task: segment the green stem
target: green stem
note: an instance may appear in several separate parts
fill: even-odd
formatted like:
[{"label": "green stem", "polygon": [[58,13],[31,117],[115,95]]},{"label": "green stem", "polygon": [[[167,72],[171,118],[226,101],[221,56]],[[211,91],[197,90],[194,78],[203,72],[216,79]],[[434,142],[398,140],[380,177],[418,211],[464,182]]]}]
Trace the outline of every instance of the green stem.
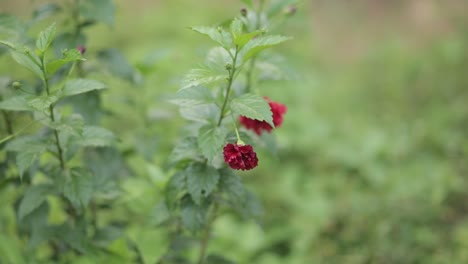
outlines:
[{"label": "green stem", "polygon": [[229,72],[228,82],[225,96],[224,101],[221,108],[220,116],[218,120],[217,126],[219,127],[221,124],[224,117],[224,112],[227,105],[228,99],[229,101],[229,96],[233,82],[235,75],[236,71],[236,67],[237,59],[239,51],[239,47],[237,46],[236,45],[235,55],[234,55],[232,68]]},{"label": "green stem", "polygon": [[[53,129],[55,140],[56,145],[58,152],[58,157],[60,164],[61,169],[65,171],[65,160],[63,156],[63,150],[61,145],[59,136],[58,131],[57,129]],[[48,96],[50,96],[50,91],[48,77],[46,72],[45,61],[45,56],[43,53],[40,58],[41,60],[41,67],[43,75],[43,80],[45,89]],[[55,122],[54,106],[52,103],[49,107],[50,118],[52,122]]]},{"label": "green stem", "polygon": [[217,203],[214,203],[212,208],[211,215],[211,216],[207,224],[207,227],[202,237],[198,262],[196,263],[201,264],[203,264],[205,260],[208,247],[211,236],[212,229],[212,225],[217,216],[218,208],[219,208]]},{"label": "green stem", "polygon": [[12,123],[12,121],[10,117],[7,112],[2,110],[2,115],[3,115],[6,128],[8,135],[13,135],[14,133]]}]

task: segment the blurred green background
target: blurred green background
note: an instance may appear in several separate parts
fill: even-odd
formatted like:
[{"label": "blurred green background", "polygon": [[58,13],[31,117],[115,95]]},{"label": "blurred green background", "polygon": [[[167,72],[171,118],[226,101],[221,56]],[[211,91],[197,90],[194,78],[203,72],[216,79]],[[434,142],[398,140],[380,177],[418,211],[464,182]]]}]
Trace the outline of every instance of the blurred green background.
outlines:
[{"label": "blurred green background", "polygon": [[[396,1],[374,0],[337,1],[333,0],[309,0],[298,3],[298,12],[278,30],[295,38],[275,49],[285,56],[284,67],[290,71],[290,80],[260,83],[262,93],[289,106],[283,126],[274,133],[279,144],[276,156],[263,147],[259,154],[259,168],[242,175],[248,186],[258,194],[265,208],[261,224],[229,215],[222,216],[215,224],[214,239],[209,251],[219,252],[241,263],[277,264],[282,263],[468,263],[468,15],[468,2],[463,0],[400,0]],[[211,25],[235,16],[242,5],[240,1],[118,0],[115,25],[111,28],[101,25],[87,32],[90,42],[88,52],[104,47],[117,47],[140,72],[142,84],[138,86],[114,80],[107,80],[111,87],[104,95],[104,108],[115,114],[104,118],[103,125],[116,133],[120,139],[121,150],[133,144],[145,149],[153,161],[150,165],[141,157],[133,156],[129,161],[134,177],[123,183],[123,187],[130,195],[124,197],[122,203],[132,203],[136,222],[128,228],[128,235],[145,244],[149,255],[161,254],[162,233],[142,219],[161,198],[160,189],[145,185],[140,179],[151,177],[163,180],[167,177],[161,168],[185,123],[178,115],[177,109],[166,102],[166,97],[177,91],[180,79],[190,68],[202,61],[212,43],[185,28],[196,25]],[[42,1],[0,0],[1,10],[25,17]],[[1,74],[15,75],[10,67],[2,66]],[[117,209],[108,217],[129,217]]]}]

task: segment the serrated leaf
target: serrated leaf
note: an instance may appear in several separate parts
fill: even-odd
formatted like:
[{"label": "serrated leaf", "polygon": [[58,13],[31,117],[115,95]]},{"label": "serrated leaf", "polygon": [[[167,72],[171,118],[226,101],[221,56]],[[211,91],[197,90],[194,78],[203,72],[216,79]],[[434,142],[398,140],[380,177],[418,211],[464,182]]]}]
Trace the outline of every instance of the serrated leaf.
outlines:
[{"label": "serrated leaf", "polygon": [[14,96],[16,97],[12,97],[0,102],[0,109],[4,110],[15,111],[28,111],[32,110],[28,103],[28,97],[22,96]]},{"label": "serrated leaf", "polygon": [[38,50],[42,53],[44,53],[50,45],[55,37],[56,29],[56,25],[57,24],[53,23],[43,31],[41,31],[38,38],[36,42],[36,46]]},{"label": "serrated leaf", "polygon": [[106,129],[99,127],[91,126],[87,126],[83,128],[82,137],[79,143],[83,146],[89,146],[98,147],[109,146],[115,143],[115,138],[114,134],[110,131]]},{"label": "serrated leaf", "polygon": [[186,138],[185,138],[180,142],[176,145],[169,156],[168,161],[171,165],[177,165],[178,163],[192,161],[199,161],[203,160],[199,152],[197,142],[197,138],[193,137],[188,137]]},{"label": "serrated leaf", "polygon": [[288,37],[276,35],[274,36],[264,36],[253,39],[246,44],[242,50],[242,55],[244,64],[247,60],[256,55],[263,50],[282,43],[292,38]]},{"label": "serrated leaf", "polygon": [[72,49],[70,50],[66,50],[64,51],[61,59],[54,60],[48,63],[47,63],[46,67],[47,73],[51,75],[53,74],[59,69],[66,64],[70,62],[78,61],[83,60],[82,54],[76,49]]},{"label": "serrated leaf", "polygon": [[190,70],[188,74],[187,73],[182,82],[181,89],[186,89],[195,86],[206,85],[222,81],[226,81],[227,76],[227,71],[223,71],[215,70],[211,68],[207,65],[202,65],[205,67]]},{"label": "serrated leaf", "polygon": [[47,197],[47,195],[52,193],[52,186],[47,184],[41,184],[37,185],[33,185],[26,190],[24,195],[20,203],[18,211],[18,218],[21,220],[37,208],[44,202]]},{"label": "serrated leaf", "polygon": [[247,191],[244,186],[240,177],[231,170],[227,169],[224,169],[220,171],[221,176],[220,181],[220,189],[227,195],[229,200],[234,207],[240,208],[244,206],[247,200]]},{"label": "serrated leaf", "polygon": [[236,18],[231,22],[230,26],[230,30],[235,44],[237,45],[237,39],[242,33],[243,29],[243,25],[242,21]]},{"label": "serrated leaf", "polygon": [[94,0],[92,1],[81,1],[80,14],[83,18],[91,20],[96,21],[102,22],[110,26],[112,26],[114,22],[115,5],[114,5],[112,0]]},{"label": "serrated leaf", "polygon": [[208,124],[203,126],[199,129],[198,141],[198,145],[204,156],[211,162],[215,156],[222,154],[222,149],[226,141],[227,131],[224,127],[219,127],[212,124]]},{"label": "serrated leaf", "polygon": [[74,79],[66,82],[60,94],[60,98],[61,97],[71,96],[84,93],[91,91],[96,90],[106,89],[106,85],[100,82],[95,80],[83,79]]},{"label": "serrated leaf", "polygon": [[199,205],[202,203],[202,198],[206,197],[210,194],[216,189],[218,181],[220,176],[218,171],[212,167],[205,165],[199,164],[195,164],[187,168],[186,174],[187,180],[187,188],[189,193],[196,204]]},{"label": "serrated leaf", "polygon": [[181,219],[183,224],[189,231],[194,232],[201,230],[204,226],[207,217],[208,207],[205,203],[201,205],[197,205],[197,204],[193,202],[191,198],[185,195],[181,202],[180,211]]},{"label": "serrated leaf", "polygon": [[264,33],[264,31],[262,30],[258,30],[248,33],[242,34],[236,37],[235,42],[235,44],[239,46],[241,48],[245,46],[249,41],[255,37],[259,36],[259,35]]},{"label": "serrated leaf", "polygon": [[221,28],[198,26],[200,27],[191,27],[190,29],[194,31],[207,36],[219,44],[226,49],[227,49],[231,48],[232,44],[232,37],[230,33]]},{"label": "serrated leaf", "polygon": [[205,104],[212,103],[214,99],[210,90],[203,86],[196,86],[188,89],[179,90],[169,101],[173,103],[182,107],[190,107]]},{"label": "serrated leaf", "polygon": [[22,51],[16,50],[11,50],[11,53],[14,60],[21,65],[22,65],[31,71],[35,74],[40,78],[43,79],[44,77],[40,66],[40,61],[38,57],[32,52],[28,49],[26,49]]},{"label": "serrated leaf", "polygon": [[59,98],[57,96],[53,95],[47,96],[49,95],[43,95],[30,99],[28,102],[28,106],[33,109],[40,112],[45,113],[48,111],[50,106],[56,102],[57,102]]},{"label": "serrated leaf", "polygon": [[217,118],[219,118],[219,114],[220,110],[218,106],[212,103],[213,104],[194,105],[196,106],[187,107],[183,107],[180,109],[180,113],[183,118],[194,121],[206,123],[213,122],[217,121]]},{"label": "serrated leaf", "polygon": [[77,136],[81,136],[83,131],[84,121],[82,117],[79,115],[75,114],[68,117],[55,122],[51,122],[47,124],[47,125],[53,129],[69,134]]},{"label": "serrated leaf", "polygon": [[231,108],[233,112],[237,115],[241,115],[249,118],[267,122],[269,124],[274,128],[271,109],[267,101],[263,98],[259,96],[252,94],[247,93],[239,97],[235,98],[231,101]]},{"label": "serrated leaf", "polygon": [[92,197],[94,190],[93,180],[93,176],[89,172],[82,169],[72,169],[70,173],[70,177],[64,182],[63,189],[63,193],[66,198],[69,199],[72,204],[76,207],[86,207]]},{"label": "serrated leaf", "polygon": [[179,171],[171,177],[165,189],[165,199],[168,207],[172,209],[174,208],[176,203],[180,196],[180,194],[185,192],[186,188],[186,175],[185,171]]},{"label": "serrated leaf", "polygon": [[39,158],[46,149],[46,147],[41,145],[36,145],[38,146],[29,146],[17,154],[16,159],[16,165],[17,163],[20,179],[24,174],[24,172],[32,166],[36,160],[40,159]]}]

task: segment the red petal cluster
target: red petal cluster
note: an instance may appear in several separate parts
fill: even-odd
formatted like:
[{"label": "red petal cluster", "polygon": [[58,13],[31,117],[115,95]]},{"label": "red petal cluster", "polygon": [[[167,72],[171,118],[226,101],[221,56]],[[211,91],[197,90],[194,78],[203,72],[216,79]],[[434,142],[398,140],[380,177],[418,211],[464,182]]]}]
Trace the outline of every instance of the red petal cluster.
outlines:
[{"label": "red petal cluster", "polygon": [[80,52],[81,56],[82,54],[83,56],[86,51],[86,47],[82,45],[79,45],[75,48]]},{"label": "red petal cluster", "polygon": [[[239,121],[245,128],[253,130],[257,135],[261,135],[263,131],[271,132],[273,127],[266,122],[248,118],[244,116],[240,116]],[[272,114],[273,119],[273,123],[276,127],[280,127],[283,122],[283,116],[287,111],[287,107],[281,103],[275,102],[266,97],[263,98],[268,101]]]},{"label": "red petal cluster", "polygon": [[255,168],[258,164],[258,160],[256,154],[253,149],[252,145],[241,145],[228,143],[224,148],[224,159],[226,163],[228,163],[231,168],[238,170],[249,170]]}]

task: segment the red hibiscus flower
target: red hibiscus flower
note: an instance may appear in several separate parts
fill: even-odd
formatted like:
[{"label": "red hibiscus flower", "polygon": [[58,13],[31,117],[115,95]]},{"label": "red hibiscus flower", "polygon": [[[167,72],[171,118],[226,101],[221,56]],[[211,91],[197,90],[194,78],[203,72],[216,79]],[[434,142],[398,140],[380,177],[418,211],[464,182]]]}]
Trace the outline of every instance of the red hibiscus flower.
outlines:
[{"label": "red hibiscus flower", "polygon": [[[245,128],[253,130],[257,135],[261,135],[263,131],[272,132],[270,131],[274,128],[266,122],[248,118],[244,116],[240,116],[239,121]],[[273,123],[276,127],[280,127],[283,122],[283,116],[287,111],[287,107],[281,103],[275,102],[266,97],[263,97],[267,100],[271,110],[273,119]]]},{"label": "red hibiscus flower", "polygon": [[253,149],[252,145],[244,145],[234,144],[228,143],[224,148],[224,159],[227,164],[232,168],[238,170],[249,170],[255,168],[258,164],[258,160],[256,154]]}]

